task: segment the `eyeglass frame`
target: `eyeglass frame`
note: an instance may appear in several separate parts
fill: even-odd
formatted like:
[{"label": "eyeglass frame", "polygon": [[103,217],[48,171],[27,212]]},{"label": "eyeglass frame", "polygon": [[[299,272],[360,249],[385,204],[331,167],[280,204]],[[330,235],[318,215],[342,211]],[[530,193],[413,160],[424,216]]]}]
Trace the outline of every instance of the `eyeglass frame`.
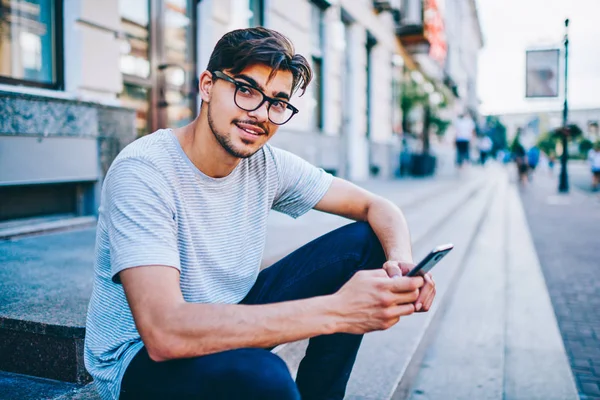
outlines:
[{"label": "eyeglass frame", "polygon": [[[257,110],[265,103],[265,101],[269,103],[267,110],[267,116],[270,122],[276,125],[283,125],[290,121],[293,116],[299,112],[299,110],[287,101],[274,98],[268,96],[260,89],[249,83],[241,82],[220,71],[211,71],[213,79],[221,79],[229,82],[235,84],[234,102],[239,109],[250,112]],[[236,99],[238,91],[242,87],[247,87],[259,92],[263,97],[258,106],[252,109],[247,109],[242,107],[238,104]],[[292,110],[292,114],[290,116],[285,122],[279,123],[274,122],[270,117],[270,108],[274,102],[284,103],[286,107]]]}]

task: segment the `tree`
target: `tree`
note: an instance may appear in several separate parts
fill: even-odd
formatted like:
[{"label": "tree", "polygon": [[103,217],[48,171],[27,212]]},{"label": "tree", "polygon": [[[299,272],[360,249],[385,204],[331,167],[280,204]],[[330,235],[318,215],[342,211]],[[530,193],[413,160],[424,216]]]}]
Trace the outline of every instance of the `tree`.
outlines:
[{"label": "tree", "polygon": [[443,119],[439,115],[439,110],[447,107],[448,103],[446,97],[442,94],[438,93],[434,102],[433,93],[427,93],[423,85],[415,81],[408,73],[403,80],[401,86],[401,109],[403,114],[402,121],[403,132],[412,132],[409,116],[414,109],[421,108],[423,111],[423,129],[422,133],[423,147],[423,154],[428,154],[430,146],[430,132],[433,127],[437,135],[443,136],[451,122]]},{"label": "tree", "polygon": [[494,155],[500,150],[506,149],[508,145],[506,132],[507,130],[498,117],[494,116],[487,116],[485,126],[486,124],[486,130],[491,139],[493,143],[493,147],[492,152]]}]

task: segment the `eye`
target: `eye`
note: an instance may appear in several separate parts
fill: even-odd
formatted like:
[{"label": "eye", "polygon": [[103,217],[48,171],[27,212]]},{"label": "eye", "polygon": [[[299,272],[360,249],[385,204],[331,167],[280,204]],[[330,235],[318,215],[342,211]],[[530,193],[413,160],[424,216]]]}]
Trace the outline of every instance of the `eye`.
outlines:
[{"label": "eye", "polygon": [[278,112],[284,112],[287,108],[287,103],[280,101],[276,101],[272,102],[271,108]]},{"label": "eye", "polygon": [[238,91],[242,94],[247,95],[251,95],[253,91],[248,87],[244,85],[238,85]]}]

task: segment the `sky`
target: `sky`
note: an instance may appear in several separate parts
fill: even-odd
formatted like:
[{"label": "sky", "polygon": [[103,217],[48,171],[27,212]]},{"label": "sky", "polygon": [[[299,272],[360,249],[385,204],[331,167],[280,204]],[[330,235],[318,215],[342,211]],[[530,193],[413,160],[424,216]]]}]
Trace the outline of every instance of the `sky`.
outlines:
[{"label": "sky", "polygon": [[[525,54],[527,49],[558,47],[564,50],[563,41],[565,32],[564,20],[569,17],[569,73],[568,100],[570,109],[581,108],[600,108],[600,0],[476,0],[484,39],[484,48],[480,51],[479,62],[478,91],[481,102],[480,111],[484,114],[494,114],[562,109],[563,87],[561,82],[560,98],[550,100],[525,98]],[[561,81],[564,75],[563,68],[564,62],[561,58]]]}]

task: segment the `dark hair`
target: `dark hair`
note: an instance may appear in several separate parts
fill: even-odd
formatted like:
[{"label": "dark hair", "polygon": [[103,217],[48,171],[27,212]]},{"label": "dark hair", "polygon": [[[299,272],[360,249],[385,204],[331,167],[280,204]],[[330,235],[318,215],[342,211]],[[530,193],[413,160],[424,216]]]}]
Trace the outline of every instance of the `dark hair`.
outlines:
[{"label": "dark hair", "polygon": [[284,35],[276,31],[261,27],[239,29],[226,33],[217,43],[212,53],[207,67],[208,71],[229,70],[234,74],[239,73],[249,66],[257,64],[263,64],[273,69],[269,77],[270,80],[278,70],[289,71],[293,74],[292,93],[301,87],[303,95],[312,78],[312,72],[308,61],[301,54],[296,54],[292,42]]}]

